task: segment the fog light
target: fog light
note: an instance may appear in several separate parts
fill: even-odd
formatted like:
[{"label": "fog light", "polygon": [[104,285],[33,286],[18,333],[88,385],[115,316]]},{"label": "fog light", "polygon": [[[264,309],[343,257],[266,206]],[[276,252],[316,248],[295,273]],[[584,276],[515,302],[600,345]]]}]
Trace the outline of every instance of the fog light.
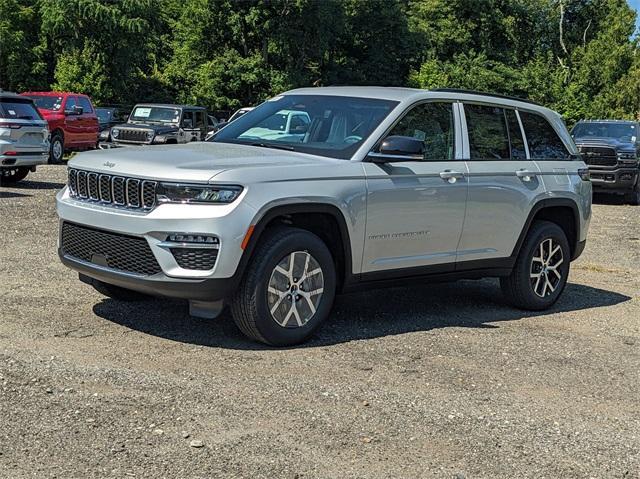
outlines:
[{"label": "fog light", "polygon": [[219,244],[218,238],[214,236],[191,234],[172,234],[168,236],[167,241],[180,243],[206,244],[210,245]]}]

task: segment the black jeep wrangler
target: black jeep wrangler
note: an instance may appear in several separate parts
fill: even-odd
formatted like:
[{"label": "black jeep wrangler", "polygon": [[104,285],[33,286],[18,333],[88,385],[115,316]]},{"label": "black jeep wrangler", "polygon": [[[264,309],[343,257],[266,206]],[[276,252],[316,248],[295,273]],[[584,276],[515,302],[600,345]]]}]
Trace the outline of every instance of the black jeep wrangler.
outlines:
[{"label": "black jeep wrangler", "polygon": [[118,145],[133,145],[170,144],[187,143],[193,141],[203,141],[209,129],[208,122],[208,116],[206,108],[186,105],[158,104],[138,104],[133,108],[126,123],[113,126],[110,131],[111,140]]},{"label": "black jeep wrangler", "polygon": [[594,192],[614,193],[624,195],[625,201],[633,205],[640,205],[640,192],[639,163],[640,141],[638,137],[640,130],[640,123],[633,121],[611,120],[585,120],[577,123],[572,131],[572,135],[586,163],[589,167]]}]

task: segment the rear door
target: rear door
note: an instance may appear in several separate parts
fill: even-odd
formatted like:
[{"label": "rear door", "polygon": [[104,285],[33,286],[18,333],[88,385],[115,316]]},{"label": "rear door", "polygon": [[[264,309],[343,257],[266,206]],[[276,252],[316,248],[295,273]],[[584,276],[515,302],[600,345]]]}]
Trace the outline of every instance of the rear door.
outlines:
[{"label": "rear door", "polygon": [[451,102],[426,102],[412,107],[386,136],[407,136],[420,139],[424,142],[425,150],[424,158],[420,161],[397,161],[385,164],[363,163],[367,180],[367,219],[362,271],[374,280],[377,273],[385,278],[427,273],[447,272],[454,271],[458,244],[462,230],[467,192],[466,168],[465,162],[459,159],[461,140],[456,104]]},{"label": "rear door", "polygon": [[498,259],[510,256],[526,221],[533,199],[544,194],[544,187],[537,164],[529,158],[518,111],[498,105],[464,102],[463,107],[468,136],[468,149],[465,153],[469,174],[469,193],[465,221],[458,253],[458,270],[469,269],[499,267],[503,266]]}]

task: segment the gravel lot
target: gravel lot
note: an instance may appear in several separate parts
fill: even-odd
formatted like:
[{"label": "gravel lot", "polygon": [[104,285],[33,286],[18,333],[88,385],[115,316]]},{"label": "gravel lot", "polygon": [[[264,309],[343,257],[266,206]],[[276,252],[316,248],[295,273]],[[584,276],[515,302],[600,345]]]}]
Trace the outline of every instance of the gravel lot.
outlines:
[{"label": "gravel lot", "polygon": [[640,208],[613,204],[597,204],[586,252],[573,267],[567,292],[551,312],[530,315],[504,306],[496,281],[484,280],[355,294],[341,297],[329,322],[312,342],[298,348],[274,350],[245,341],[227,314],[214,322],[189,318],[184,302],[161,299],[128,305],[107,299],[78,281],[76,274],[60,265],[56,253],[57,224],[53,196],[63,186],[65,167],[47,166],[16,188],[0,187],[1,246],[0,277],[0,478],[246,477],[255,478],[444,478],[522,477],[640,478]]}]

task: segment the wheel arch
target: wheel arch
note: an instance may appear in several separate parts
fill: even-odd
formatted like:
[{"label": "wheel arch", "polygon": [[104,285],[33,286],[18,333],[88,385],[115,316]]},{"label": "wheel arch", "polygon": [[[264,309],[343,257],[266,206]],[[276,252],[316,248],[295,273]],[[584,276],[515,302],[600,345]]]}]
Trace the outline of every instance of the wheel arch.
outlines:
[{"label": "wheel arch", "polygon": [[518,257],[521,248],[529,232],[534,221],[539,220],[543,220],[553,222],[563,229],[567,237],[571,251],[571,256],[572,260],[576,259],[582,251],[580,244],[580,211],[576,202],[568,198],[548,198],[539,201],[534,205],[529,214],[511,256],[514,259]]},{"label": "wheel arch", "polygon": [[352,251],[349,230],[345,216],[337,206],[329,203],[313,202],[315,203],[297,203],[270,207],[251,227],[251,233],[238,267],[239,276],[242,276],[261,238],[270,228],[283,225],[295,227],[309,231],[322,239],[330,250],[336,264],[338,290],[352,278]]}]

